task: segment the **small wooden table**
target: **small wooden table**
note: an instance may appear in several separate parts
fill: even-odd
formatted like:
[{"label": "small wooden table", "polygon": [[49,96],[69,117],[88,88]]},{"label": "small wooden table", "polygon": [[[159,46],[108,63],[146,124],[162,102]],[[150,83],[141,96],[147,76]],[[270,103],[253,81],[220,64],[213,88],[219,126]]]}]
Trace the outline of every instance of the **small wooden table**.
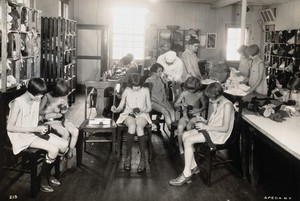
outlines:
[{"label": "small wooden table", "polygon": [[[89,125],[89,119],[87,119],[83,121],[79,128],[79,132],[78,141],[76,147],[77,162],[77,166],[78,166],[82,165],[83,145],[85,143],[84,134],[85,132],[96,133],[107,133],[111,132],[112,134],[111,138],[112,146],[112,154],[113,162],[116,162],[118,153],[117,152],[116,145],[117,141],[116,140],[116,136],[117,126],[114,120],[110,120],[112,121],[108,124],[98,125]],[[109,141],[95,139],[93,140],[88,140],[88,142],[107,142]]]}]

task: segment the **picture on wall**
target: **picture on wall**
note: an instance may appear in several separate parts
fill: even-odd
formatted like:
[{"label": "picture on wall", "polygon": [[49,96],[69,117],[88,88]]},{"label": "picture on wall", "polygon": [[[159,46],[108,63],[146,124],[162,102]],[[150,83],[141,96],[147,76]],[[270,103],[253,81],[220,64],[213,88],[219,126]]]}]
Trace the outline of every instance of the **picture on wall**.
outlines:
[{"label": "picture on wall", "polygon": [[215,49],[216,47],[217,34],[215,33],[207,33],[207,39],[206,48],[209,49]]}]

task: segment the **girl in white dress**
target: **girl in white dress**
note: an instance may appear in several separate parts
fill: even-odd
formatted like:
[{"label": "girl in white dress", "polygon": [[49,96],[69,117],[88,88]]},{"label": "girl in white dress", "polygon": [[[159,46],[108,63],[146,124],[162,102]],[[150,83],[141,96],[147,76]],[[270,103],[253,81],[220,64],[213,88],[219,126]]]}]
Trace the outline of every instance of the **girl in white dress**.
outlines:
[{"label": "girl in white dress", "polygon": [[145,143],[144,128],[148,123],[151,124],[151,119],[149,113],[152,109],[149,89],[142,87],[142,77],[138,74],[131,74],[128,83],[128,87],[124,91],[120,103],[118,107],[112,106],[111,109],[112,112],[117,113],[123,111],[120,115],[116,123],[122,123],[126,124],[128,128],[127,143],[127,152],[125,161],[124,165],[124,169],[129,170],[131,169],[131,161],[132,149],[134,138],[134,134],[137,133],[141,155],[140,162],[137,169],[138,172],[143,172],[145,169]]},{"label": "girl in white dress", "polygon": [[196,129],[191,130],[184,133],[183,136],[184,152],[185,166],[183,172],[176,178],[169,181],[169,184],[175,186],[180,186],[186,183],[190,183],[191,179],[194,174],[199,174],[200,170],[196,163],[194,156],[194,149],[193,147],[195,143],[201,143],[206,141],[204,134],[199,130],[206,130],[208,133],[211,140],[214,144],[224,144],[229,137],[232,131],[234,122],[234,108],[232,102],[231,102],[223,96],[223,89],[220,83],[216,82],[211,84],[206,88],[205,93],[209,99],[213,106],[213,112],[208,120],[201,118],[198,119],[198,123],[196,123]]},{"label": "girl in white dress", "polygon": [[44,125],[38,125],[39,117],[39,106],[42,95],[46,92],[47,88],[45,82],[40,78],[32,78],[29,82],[27,91],[19,97],[13,100],[9,103],[10,111],[8,119],[7,128],[7,132],[13,148],[13,153],[16,155],[28,147],[42,149],[47,151],[46,157],[41,170],[41,185],[40,189],[44,192],[53,192],[53,188],[49,185],[60,185],[60,182],[52,176],[50,174],[54,162],[59,152],[64,153],[67,149],[68,145],[67,141],[59,137],[54,134],[48,134],[48,127]]}]

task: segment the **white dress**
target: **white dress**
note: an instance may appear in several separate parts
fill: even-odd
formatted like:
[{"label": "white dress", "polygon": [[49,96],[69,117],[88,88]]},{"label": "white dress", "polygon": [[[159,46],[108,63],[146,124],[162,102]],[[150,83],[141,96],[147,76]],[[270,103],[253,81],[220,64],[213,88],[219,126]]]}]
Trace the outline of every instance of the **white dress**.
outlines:
[{"label": "white dress", "polygon": [[[21,109],[16,121],[16,126],[23,127],[35,127],[38,125],[39,113],[39,108],[40,100],[38,100],[27,102],[29,101],[24,100],[24,95],[21,96],[13,100],[9,103],[9,107],[11,108],[12,104],[18,104]],[[22,151],[30,146],[32,142],[38,138],[38,136],[37,136],[32,133],[17,133],[7,132],[10,140],[12,144],[13,152],[15,155]],[[11,110],[10,109],[9,117],[9,119],[11,114]]]},{"label": "white dress", "polygon": [[[118,124],[123,122],[128,116],[131,112],[132,113],[134,108],[138,108],[143,111],[144,109],[145,111],[147,104],[146,106],[147,100],[146,102],[147,93],[149,93],[149,89],[147,88],[142,87],[139,91],[133,91],[131,88],[127,87],[123,93],[122,96],[124,96],[125,100],[125,108],[123,112],[120,115],[116,123]],[[146,119],[149,124],[153,124],[152,123],[151,119],[148,113],[142,113],[136,116],[136,118],[137,118],[141,117]]]}]

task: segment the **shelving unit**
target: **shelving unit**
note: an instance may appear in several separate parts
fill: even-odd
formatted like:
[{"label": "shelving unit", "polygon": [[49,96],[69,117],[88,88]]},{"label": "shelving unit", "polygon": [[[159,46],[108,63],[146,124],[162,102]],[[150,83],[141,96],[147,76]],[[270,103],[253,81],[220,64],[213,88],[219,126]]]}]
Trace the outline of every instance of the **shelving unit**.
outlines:
[{"label": "shelving unit", "polygon": [[178,29],[179,27],[176,28],[176,26],[172,26],[168,28],[170,29],[159,29],[155,28],[147,29],[146,34],[146,56],[150,56],[153,58],[157,59],[159,55],[161,55],[164,51],[164,46],[165,44],[169,44],[171,49],[176,52],[180,58],[182,54],[185,50],[186,42],[188,35],[194,34],[198,36],[199,38],[200,30],[198,29],[194,29],[184,30]]},{"label": "shelving unit", "polygon": [[264,48],[265,46],[264,55],[264,60],[267,65],[269,75],[276,75],[281,72],[288,68],[292,68],[294,73],[300,70],[300,30],[271,30],[275,28],[273,27],[272,29],[265,32],[265,39]]},{"label": "shelving unit", "polygon": [[1,92],[5,92],[18,86],[23,85],[26,81],[32,77],[40,77],[40,62],[41,26],[40,22],[41,16],[41,11],[25,6],[24,4],[11,2],[6,0],[1,0],[1,17],[0,22],[1,50],[1,59],[0,74],[1,82],[0,84]]},{"label": "shelving unit", "polygon": [[70,90],[68,96],[69,100],[69,104],[75,103],[75,93],[77,81],[76,70],[77,57],[76,50],[76,40],[77,25],[76,21],[64,18],[52,18],[42,17],[42,45],[41,50],[42,54],[41,59],[41,75],[50,86],[54,83],[57,78],[62,78],[67,81]]}]

